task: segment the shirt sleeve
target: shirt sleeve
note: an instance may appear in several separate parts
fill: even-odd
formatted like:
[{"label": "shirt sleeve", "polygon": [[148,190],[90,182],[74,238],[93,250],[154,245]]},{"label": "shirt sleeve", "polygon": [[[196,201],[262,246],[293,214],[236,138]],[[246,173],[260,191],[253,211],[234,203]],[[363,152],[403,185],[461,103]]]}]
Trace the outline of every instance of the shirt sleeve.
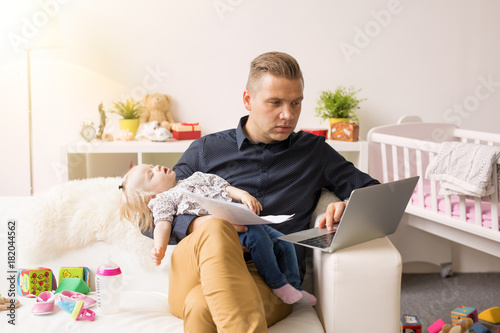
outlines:
[{"label": "shirt sleeve", "polygon": [[[202,142],[203,138],[194,141],[186,151],[182,155],[180,159],[173,169],[176,173],[176,179],[179,180],[186,179],[199,169],[199,150],[202,149]],[[172,229],[169,244],[172,245],[176,244],[185,237],[187,236],[189,227],[191,223],[197,216],[185,214],[175,216],[172,225]]]},{"label": "shirt sleeve", "polygon": [[325,173],[325,187],[334,192],[341,200],[345,200],[349,198],[352,191],[358,188],[379,184],[379,181],[373,178],[369,175],[356,168],[352,163],[348,161],[327,143],[325,141],[324,150],[323,169]]},{"label": "shirt sleeve", "polygon": [[148,206],[152,212],[153,216],[154,224],[158,221],[167,221],[172,222],[174,216],[176,212],[176,204],[174,199],[170,196],[168,191],[159,194],[149,202]]}]

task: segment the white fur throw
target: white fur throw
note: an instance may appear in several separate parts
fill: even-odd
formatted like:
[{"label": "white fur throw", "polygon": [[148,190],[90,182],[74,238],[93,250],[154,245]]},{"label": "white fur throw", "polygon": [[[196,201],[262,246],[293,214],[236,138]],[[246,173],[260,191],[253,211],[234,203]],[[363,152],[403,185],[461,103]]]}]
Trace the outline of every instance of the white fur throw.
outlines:
[{"label": "white fur throw", "polygon": [[92,178],[90,179],[70,181],[54,187],[44,193],[35,195],[32,199],[30,207],[24,207],[23,221],[20,225],[22,236],[20,240],[22,248],[30,252],[30,256],[38,260],[48,259],[59,255],[65,251],[82,247],[96,241],[103,241],[123,248],[145,257],[149,256],[149,252],[152,247],[152,240],[142,235],[137,227],[126,221],[120,221],[119,214],[121,191],[117,188],[121,182],[121,178]]}]

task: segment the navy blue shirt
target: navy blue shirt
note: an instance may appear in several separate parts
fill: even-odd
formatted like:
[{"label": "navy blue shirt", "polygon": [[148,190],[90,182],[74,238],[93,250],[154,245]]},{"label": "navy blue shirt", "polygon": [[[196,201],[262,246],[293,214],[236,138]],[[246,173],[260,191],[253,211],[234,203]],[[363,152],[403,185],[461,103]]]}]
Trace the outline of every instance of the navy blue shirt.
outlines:
[{"label": "navy blue shirt", "polygon": [[[354,189],[380,183],[367,174],[362,172],[325,142],[324,137],[301,131],[290,135],[286,140],[268,144],[252,142],[244,133],[243,129],[248,117],[242,117],[237,128],[207,135],[193,142],[180,159],[174,168],[178,180],[187,178],[197,171],[215,174],[227,180],[231,185],[246,191],[258,199],[263,207],[262,215],[296,214],[292,220],[271,226],[285,234],[309,228],[311,216],[318,202],[323,187],[332,191],[342,200],[348,198]],[[174,218],[170,244],[175,244],[185,237],[190,223],[197,216],[189,215],[181,215]],[[299,263],[304,260],[304,247],[297,247]]]}]

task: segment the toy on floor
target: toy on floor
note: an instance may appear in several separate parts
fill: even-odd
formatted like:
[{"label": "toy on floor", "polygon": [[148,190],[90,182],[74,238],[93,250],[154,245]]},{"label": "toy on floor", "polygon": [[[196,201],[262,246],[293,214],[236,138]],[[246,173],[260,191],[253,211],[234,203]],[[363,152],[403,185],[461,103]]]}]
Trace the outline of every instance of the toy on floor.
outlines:
[{"label": "toy on floor", "polygon": [[470,333],[469,328],[471,328],[472,327],[474,323],[472,319],[470,318],[465,319],[467,320],[462,320],[457,324],[459,325],[452,326],[448,324],[444,325],[440,333]]},{"label": "toy on floor", "polygon": [[479,319],[495,324],[500,324],[500,307],[493,307],[488,309],[481,312],[478,317]]},{"label": "toy on floor", "polygon": [[467,320],[465,319],[470,318],[474,321],[472,322],[477,322],[478,318],[477,310],[475,308],[471,307],[464,306],[460,306],[455,309],[451,311],[451,317],[452,323],[453,325],[457,325],[460,320]]},{"label": "toy on floor", "polygon": [[400,321],[401,327],[401,333],[406,333],[407,329],[411,330],[415,333],[422,333],[421,324],[417,316],[408,314],[403,314],[403,315]]},{"label": "toy on floor", "polygon": [[444,325],[446,324],[444,320],[442,319],[438,319],[432,324],[428,327],[428,332],[431,333],[439,333]]},{"label": "toy on floor", "polygon": [[480,323],[478,322],[477,322],[469,329],[470,333],[491,333],[491,331],[486,327]]}]

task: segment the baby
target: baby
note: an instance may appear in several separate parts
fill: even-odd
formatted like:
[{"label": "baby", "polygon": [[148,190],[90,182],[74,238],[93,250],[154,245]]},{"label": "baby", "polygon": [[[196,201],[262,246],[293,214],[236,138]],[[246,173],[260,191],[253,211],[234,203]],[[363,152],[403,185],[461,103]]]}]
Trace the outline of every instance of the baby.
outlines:
[{"label": "baby", "polygon": [[[171,233],[171,224],[175,215],[188,214],[200,216],[209,214],[206,210],[193,200],[182,193],[187,191],[210,198],[228,201],[240,201],[256,214],[260,214],[262,207],[261,203],[247,192],[232,186],[228,182],[217,175],[198,172],[183,180],[176,181],[175,172],[163,166],[139,165],[130,170],[125,176],[120,187],[123,191],[125,199],[121,209],[121,218],[133,221],[138,221],[138,225],[141,230],[150,230],[154,227],[153,237],[154,241],[154,246],[151,252],[152,261],[158,266],[164,257]],[[248,232],[238,234],[242,245],[249,249],[251,258],[257,269],[274,293],[286,303],[291,304],[303,299],[307,303],[313,306],[316,302],[316,298],[302,289],[300,285],[300,279],[296,255],[293,245],[277,239],[281,233],[267,225],[253,225],[248,227]],[[278,257],[282,259],[282,263],[278,263]]]}]

